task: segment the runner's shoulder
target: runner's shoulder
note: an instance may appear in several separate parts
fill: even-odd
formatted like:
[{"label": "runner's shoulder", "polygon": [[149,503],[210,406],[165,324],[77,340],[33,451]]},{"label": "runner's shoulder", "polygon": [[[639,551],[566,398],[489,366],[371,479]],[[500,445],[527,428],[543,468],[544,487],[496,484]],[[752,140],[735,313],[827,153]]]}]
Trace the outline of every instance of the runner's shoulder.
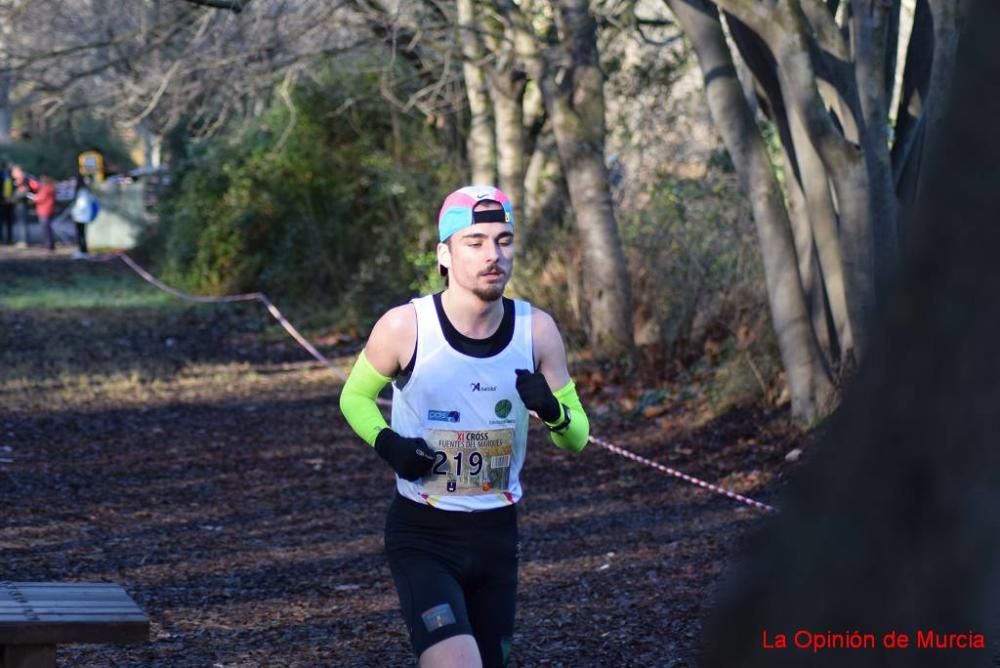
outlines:
[{"label": "runner's shoulder", "polygon": [[557,325],[553,317],[547,312],[541,309],[536,306],[532,305],[532,334],[535,339],[541,338],[546,339],[554,336],[561,339],[561,336]]},{"label": "runner's shoulder", "polygon": [[[417,321],[416,310],[412,303],[407,303],[391,309],[381,316],[371,331],[366,348],[366,356],[376,369],[385,375],[392,376],[402,368],[412,354],[417,332]],[[385,373],[391,369],[392,373]]]}]

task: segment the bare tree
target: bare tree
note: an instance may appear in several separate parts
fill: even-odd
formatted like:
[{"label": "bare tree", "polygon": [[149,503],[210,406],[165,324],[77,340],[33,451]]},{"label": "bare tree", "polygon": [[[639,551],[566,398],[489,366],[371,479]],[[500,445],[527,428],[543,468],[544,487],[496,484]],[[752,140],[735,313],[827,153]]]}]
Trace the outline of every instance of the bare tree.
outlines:
[{"label": "bare tree", "polygon": [[800,277],[795,240],[780,186],[769,158],[768,153],[738,79],[717,12],[707,0],[671,0],[670,6],[678,21],[694,45],[705,80],[707,98],[713,117],[741,177],[751,205],[763,256],[771,314],[789,386],[793,413],[796,418],[808,422],[824,412],[832,400],[833,386],[809,317],[809,307]]},{"label": "bare tree", "polygon": [[[548,126],[554,136],[561,176],[565,178],[583,253],[581,315],[592,348],[600,355],[618,354],[632,349],[631,302],[627,267],[611,198],[604,153],[605,132],[603,87],[604,79],[599,63],[596,23],[585,0],[543,3],[531,1],[498,3],[500,32],[491,36],[489,42],[495,61],[492,84],[501,185],[526,199],[529,193],[535,198],[553,190],[539,181],[546,159],[547,142],[540,140],[539,131]],[[542,209],[529,201],[524,207],[526,211],[538,212]],[[535,86],[540,95],[526,96],[529,85]]]},{"label": "bare tree", "polygon": [[[954,57],[955,36],[961,12],[958,0],[929,0],[930,11],[918,0],[915,24],[905,64],[903,100],[894,144],[889,110],[896,70],[895,52],[899,33],[901,1],[866,0],[845,5],[837,0],[793,0],[755,3],[738,0],[668,0],[699,56],[714,119],[736,165],[753,206],[768,277],[772,315],[781,346],[796,415],[809,420],[831,406],[831,382],[847,375],[867,349],[868,331],[895,276],[901,231],[897,224],[899,206],[910,199],[919,173],[921,137],[934,118],[935,100],[946,92],[948,68]],[[773,123],[781,143],[780,158],[767,160],[746,103],[735,97],[736,70],[716,7],[723,9],[738,55],[752,72],[759,105]],[[932,15],[934,20],[932,57],[927,55]],[[774,171],[783,171],[785,187],[779,190]],[[924,105],[913,104],[916,92],[922,93]],[[797,280],[790,275],[791,266],[798,266]]]},{"label": "bare tree", "polygon": [[80,0],[71,4],[50,0],[34,0],[28,3],[6,3],[3,25],[11,30],[0,46],[0,78],[8,77],[13,83],[10,111],[30,108],[36,117],[45,118],[82,109],[133,127],[154,140],[182,121],[190,132],[208,134],[220,128],[229,119],[262,108],[258,101],[270,99],[283,81],[311,70],[332,56],[372,43],[372,37],[358,38],[358,27],[364,22],[339,4],[312,0],[276,3],[251,3],[246,0],[209,2],[134,0]]},{"label": "bare tree", "polygon": [[475,184],[490,184],[495,183],[496,141],[490,109],[490,93],[488,87],[488,77],[484,69],[484,50],[475,15],[473,0],[458,0],[457,4],[459,37],[462,47],[464,80],[471,117],[467,146],[472,179]]},{"label": "bare tree", "polygon": [[605,128],[604,77],[600,68],[595,21],[585,0],[561,0],[551,3],[558,31],[559,45],[540,82],[552,126],[577,225],[582,237],[584,264],[584,291],[588,308],[588,336],[592,347],[602,353],[622,353],[632,349],[632,308],[627,266],[613,206],[604,152]]},{"label": "bare tree", "polygon": [[[996,329],[1000,320],[1000,267],[994,257],[1000,234],[995,218],[997,159],[1000,154],[1000,132],[980,119],[1000,115],[1000,55],[994,43],[1000,24],[1000,5],[990,0],[974,0],[949,70],[950,93],[936,98],[938,122],[929,128],[916,204],[902,219],[908,231],[902,246],[902,278],[873,333],[871,351],[811,461],[796,475],[781,504],[782,511],[753,539],[721,597],[707,636],[703,666],[733,668],[799,666],[995,666],[997,624],[1000,619],[1000,498],[996,403],[1000,398],[1000,358],[996,353]],[[795,648],[792,633],[872,633],[875,648],[810,652]],[[907,633],[909,647],[883,650],[883,634]],[[788,650],[765,649],[762,633],[767,632],[773,648],[778,632],[787,635]],[[939,649],[950,633],[961,637],[968,649]],[[973,648],[976,634],[986,647]],[[930,632],[938,638],[927,647]]]}]

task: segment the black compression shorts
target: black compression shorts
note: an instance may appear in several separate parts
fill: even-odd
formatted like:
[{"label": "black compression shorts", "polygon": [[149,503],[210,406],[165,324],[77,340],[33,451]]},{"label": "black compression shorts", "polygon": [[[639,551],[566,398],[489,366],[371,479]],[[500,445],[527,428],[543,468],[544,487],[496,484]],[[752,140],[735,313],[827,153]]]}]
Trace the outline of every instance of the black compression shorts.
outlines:
[{"label": "black compression shorts", "polygon": [[385,533],[386,552],[414,652],[418,657],[430,646],[455,635],[472,634],[476,640],[484,668],[506,665],[512,640],[518,567],[518,540],[516,506],[484,511],[462,512],[440,510],[405,499],[397,493],[388,512]]}]

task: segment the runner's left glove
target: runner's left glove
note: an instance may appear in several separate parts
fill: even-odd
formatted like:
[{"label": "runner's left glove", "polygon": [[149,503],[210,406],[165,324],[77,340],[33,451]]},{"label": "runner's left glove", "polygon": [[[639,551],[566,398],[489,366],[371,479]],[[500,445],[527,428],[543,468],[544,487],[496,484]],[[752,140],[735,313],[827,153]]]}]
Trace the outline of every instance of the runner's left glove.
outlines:
[{"label": "runner's left glove", "polygon": [[404,437],[389,428],[385,428],[377,435],[374,445],[376,451],[394,470],[401,478],[412,481],[422,477],[429,472],[435,459],[435,455],[424,439],[416,437]]},{"label": "runner's left glove", "polygon": [[543,422],[550,423],[557,421],[562,414],[559,403],[549,387],[543,374],[539,372],[532,372],[526,369],[515,369],[517,376],[515,386],[523,402],[528,409],[533,411],[541,418]]}]

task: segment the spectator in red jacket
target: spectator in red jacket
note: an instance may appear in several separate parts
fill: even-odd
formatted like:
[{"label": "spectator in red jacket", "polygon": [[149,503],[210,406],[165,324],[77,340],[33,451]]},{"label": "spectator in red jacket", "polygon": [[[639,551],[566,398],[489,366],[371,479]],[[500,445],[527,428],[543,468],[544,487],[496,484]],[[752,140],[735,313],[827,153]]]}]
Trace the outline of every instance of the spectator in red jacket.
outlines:
[{"label": "spectator in red jacket", "polygon": [[41,181],[29,180],[29,187],[34,194],[36,212],[42,233],[43,241],[50,251],[55,249],[55,241],[51,225],[51,221],[56,205],[56,192],[53,179],[47,174],[42,174]]}]

